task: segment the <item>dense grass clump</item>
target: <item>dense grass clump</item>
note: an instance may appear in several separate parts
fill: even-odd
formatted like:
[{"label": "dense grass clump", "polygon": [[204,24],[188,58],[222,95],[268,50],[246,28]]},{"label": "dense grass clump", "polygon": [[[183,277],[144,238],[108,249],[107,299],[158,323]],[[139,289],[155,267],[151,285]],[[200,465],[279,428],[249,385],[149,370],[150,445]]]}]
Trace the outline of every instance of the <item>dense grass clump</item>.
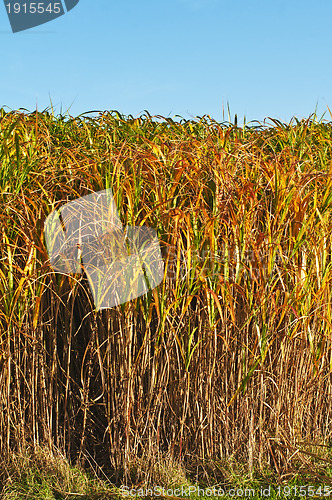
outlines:
[{"label": "dense grass clump", "polygon": [[[93,117],[55,116],[47,111],[30,113],[0,111],[0,230],[0,456],[5,457],[41,446],[56,447],[74,464],[92,467],[118,484],[155,480],[156,464],[165,459],[180,463],[197,481],[211,470],[217,482],[226,475],[217,463],[233,459],[245,464],[249,475],[269,467],[280,481],[302,471],[324,479],[323,465],[327,463],[332,441],[331,372],[332,238],[332,123],[313,118],[284,124],[272,119],[272,126],[255,126],[218,123],[208,117],[178,122],[146,114],[136,119],[108,111]],[[147,225],[157,230],[166,269],[162,283],[146,295],[108,310],[95,311],[85,275],[57,275],[50,266],[44,240],[44,220],[50,212],[67,201],[111,187],[124,225]]]}]

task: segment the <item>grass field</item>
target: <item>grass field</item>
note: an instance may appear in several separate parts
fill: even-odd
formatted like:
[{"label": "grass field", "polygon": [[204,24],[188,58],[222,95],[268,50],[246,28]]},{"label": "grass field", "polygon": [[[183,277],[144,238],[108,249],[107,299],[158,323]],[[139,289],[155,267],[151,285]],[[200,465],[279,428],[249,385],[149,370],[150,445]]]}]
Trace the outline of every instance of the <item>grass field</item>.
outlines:
[{"label": "grass field", "polygon": [[[270,119],[270,125],[218,123],[208,117],[177,121],[145,114],[138,118],[111,112],[73,117],[44,112],[7,111],[0,109],[0,228],[0,453],[4,460],[0,474],[5,498],[79,498],[107,498],[120,492],[116,489],[105,490],[106,479],[113,485],[153,485],[271,484],[332,485],[331,466],[332,427],[331,384],[331,307],[332,123],[314,116],[286,124]],[[50,264],[44,240],[44,220],[54,209],[81,196],[111,187],[123,225],[150,226],[157,231],[165,266],[164,280],[158,287],[141,297],[108,310],[96,311],[85,275],[55,273]],[[41,481],[50,493],[28,492],[22,486],[28,479],[37,490]],[[62,472],[55,472],[52,455],[64,457]]]}]

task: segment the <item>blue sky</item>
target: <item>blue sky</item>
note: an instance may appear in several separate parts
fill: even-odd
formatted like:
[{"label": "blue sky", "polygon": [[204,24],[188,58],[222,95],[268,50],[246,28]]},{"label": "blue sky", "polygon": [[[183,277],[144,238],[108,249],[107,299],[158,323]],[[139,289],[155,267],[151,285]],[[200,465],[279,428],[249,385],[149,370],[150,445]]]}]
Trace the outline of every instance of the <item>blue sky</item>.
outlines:
[{"label": "blue sky", "polygon": [[262,120],[268,116],[287,122],[294,116],[305,119],[317,109],[318,118],[326,111],[324,119],[331,120],[327,106],[332,110],[332,2],[328,0],[178,0],[80,0],[77,6],[63,16],[39,27],[12,34],[4,3],[0,5],[1,74],[0,81],[0,106],[7,106],[12,109],[25,108],[30,111],[46,109],[52,102],[56,112],[68,110],[74,116],[89,111],[117,110],[122,113],[138,116],[146,110],[151,114],[174,118],[176,114],[188,119],[206,114],[219,121],[223,120],[223,103],[225,112],[224,120],[228,120],[227,101],[233,118],[236,112],[239,121]]}]

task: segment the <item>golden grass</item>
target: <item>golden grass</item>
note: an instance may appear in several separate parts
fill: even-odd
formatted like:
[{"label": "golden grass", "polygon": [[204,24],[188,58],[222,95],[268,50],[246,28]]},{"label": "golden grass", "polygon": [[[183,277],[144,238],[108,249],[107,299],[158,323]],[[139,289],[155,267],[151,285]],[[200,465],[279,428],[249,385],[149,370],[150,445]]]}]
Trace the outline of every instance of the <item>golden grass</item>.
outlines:
[{"label": "golden grass", "polygon": [[[295,459],[306,465],[309,452],[323,459],[331,444],[331,277],[331,213],[332,125],[315,118],[283,124],[274,120],[272,127],[220,124],[205,116],[197,120],[176,122],[147,114],[135,119],[109,111],[94,117],[56,117],[47,111],[30,113],[1,111],[0,116],[1,197],[0,288],[0,453],[4,457],[29,445],[54,444],[71,460],[88,466],[89,455],[115,481],[127,481],[131,462],[148,464],[150,459],[167,455],[183,464],[232,457],[248,462],[249,471],[267,462],[281,478],[291,470]],[[43,232],[44,219],[56,207],[71,199],[111,187],[124,225],[150,225],[158,232],[166,268],[163,283],[146,295],[112,309],[95,312],[85,276],[55,274],[48,261]],[[144,477],[143,464],[138,473]]]}]

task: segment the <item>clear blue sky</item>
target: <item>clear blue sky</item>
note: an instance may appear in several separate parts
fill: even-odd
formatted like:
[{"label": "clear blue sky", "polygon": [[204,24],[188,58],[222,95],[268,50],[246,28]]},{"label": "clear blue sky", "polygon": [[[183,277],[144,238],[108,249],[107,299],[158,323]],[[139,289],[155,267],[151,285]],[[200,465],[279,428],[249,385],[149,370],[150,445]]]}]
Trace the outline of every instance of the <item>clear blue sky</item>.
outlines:
[{"label": "clear blue sky", "polygon": [[74,116],[92,110],[117,110],[122,113],[137,116],[147,109],[151,115],[194,117],[206,114],[219,121],[223,120],[222,107],[224,103],[226,121],[228,100],[232,119],[237,112],[239,121],[262,120],[269,116],[288,122],[293,115],[306,119],[316,108],[319,119],[326,110],[325,119],[331,120],[327,106],[332,110],[332,2],[328,0],[106,0],[80,0],[79,4],[63,16],[39,27],[12,34],[4,3],[0,4],[1,67],[0,72],[0,106],[7,106],[12,109],[25,108],[33,112],[37,106],[40,111],[53,104],[56,112],[68,110]]}]

